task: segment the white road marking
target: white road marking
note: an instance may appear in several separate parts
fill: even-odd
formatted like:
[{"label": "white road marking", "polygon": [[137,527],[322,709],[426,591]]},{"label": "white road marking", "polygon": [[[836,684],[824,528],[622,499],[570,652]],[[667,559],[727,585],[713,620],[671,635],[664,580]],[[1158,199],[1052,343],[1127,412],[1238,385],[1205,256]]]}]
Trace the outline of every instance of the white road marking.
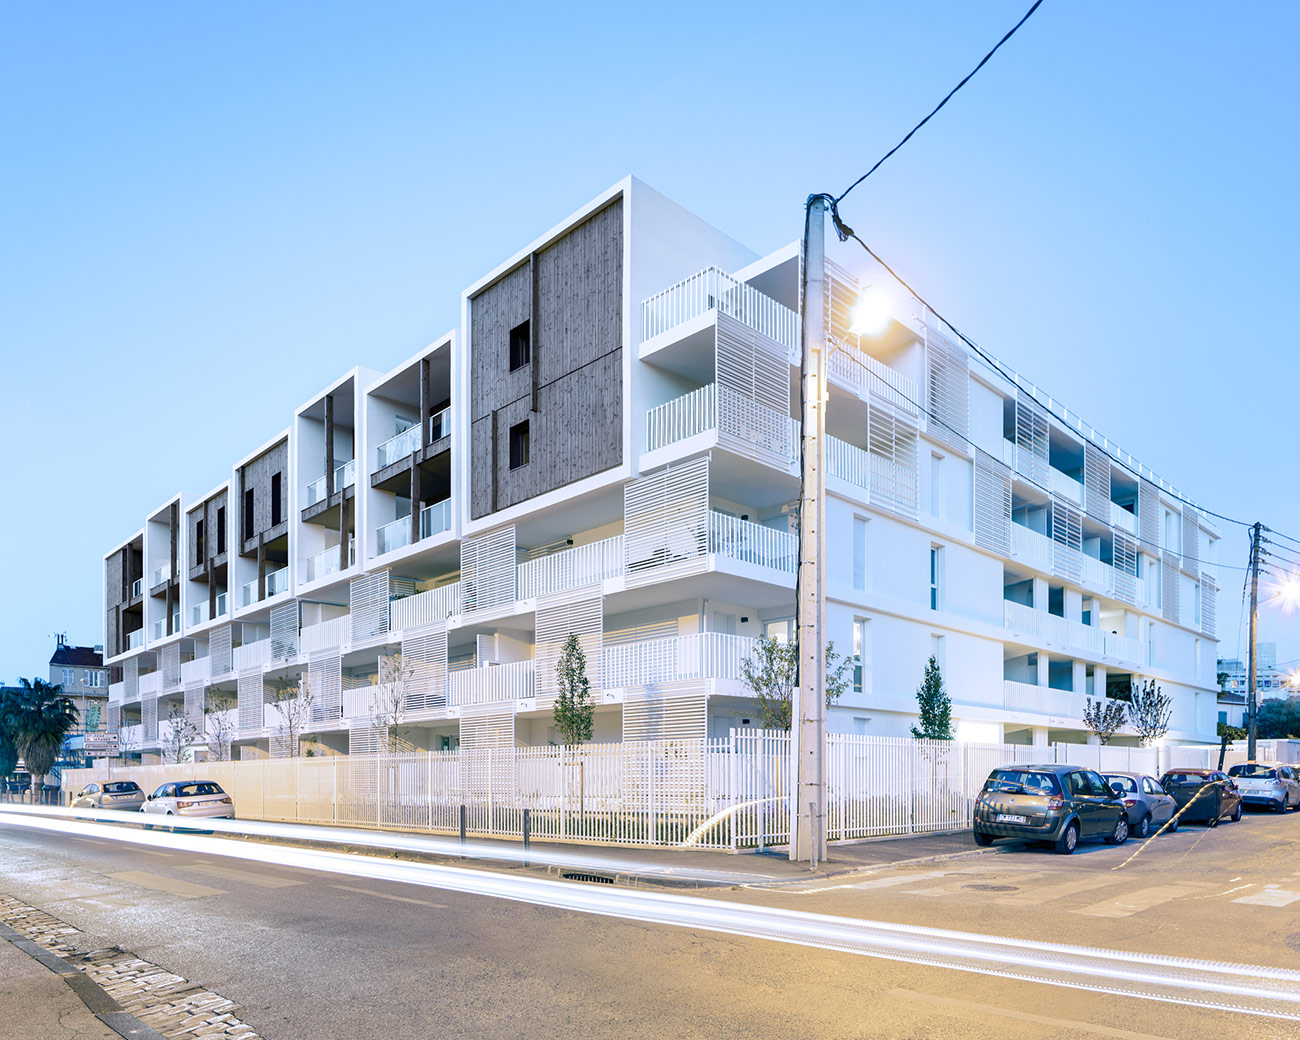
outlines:
[{"label": "white road marking", "polygon": [[238,881],[260,887],[271,888],[289,887],[304,884],[305,881],[243,870],[218,864],[201,863],[186,866],[184,869],[228,880]]},{"label": "white road marking", "polygon": [[1114,877],[1099,877],[1101,878],[1082,879],[1037,887],[1030,891],[1008,896],[1004,902],[1019,906],[1037,905],[1093,889],[1122,883],[1122,880]]},{"label": "white road marking", "polygon": [[222,890],[195,884],[143,871],[125,871],[109,874],[107,876],[143,887],[165,892],[187,898],[198,898],[206,896],[227,894]]},{"label": "white road marking", "polygon": [[427,906],[438,909],[447,909],[446,904],[439,903],[408,897],[393,895],[364,888],[345,885],[333,885],[334,888],[391,900]]},{"label": "white road marking", "polygon": [[1072,911],[1074,913],[1096,917],[1119,918],[1131,916],[1167,902],[1190,895],[1196,894],[1203,886],[1185,884],[1152,887],[1133,892],[1113,900],[1106,901]]},{"label": "white road marking", "polygon": [[1300,892],[1286,890],[1277,885],[1265,885],[1262,891],[1252,895],[1240,897],[1233,900],[1234,903],[1275,907],[1285,907],[1300,899]]}]

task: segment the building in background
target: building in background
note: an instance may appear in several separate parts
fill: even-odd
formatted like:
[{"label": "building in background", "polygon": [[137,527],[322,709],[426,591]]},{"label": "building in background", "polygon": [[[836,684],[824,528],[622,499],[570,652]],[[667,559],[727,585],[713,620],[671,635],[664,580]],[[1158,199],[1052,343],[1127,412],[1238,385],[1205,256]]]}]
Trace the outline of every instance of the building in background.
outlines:
[{"label": "building in background", "polygon": [[[551,720],[560,647],[577,635],[597,703],[595,740],[701,739],[759,723],[739,669],[760,634],[786,638],[793,627],[799,485],[799,244],[759,256],[631,177],[593,200],[462,292],[461,325],[386,373],[357,367],[321,389],[239,460],[203,495],[180,494],[158,506],[104,557],[105,643],[112,674],[107,722],[148,761],[162,753],[175,716],[231,732],[234,757],[366,752],[393,746],[435,749],[547,744],[557,738]],[[1170,741],[1214,742],[1217,717],[1216,530],[1210,519],[1155,473],[1020,375],[967,351],[953,331],[918,305],[900,309],[877,336],[849,332],[854,276],[828,263],[825,300],[831,341],[827,456],[828,636],[853,659],[851,687],[828,714],[832,730],[904,736],[916,718],[915,694],[930,655],[940,662],[963,739],[1036,743],[1088,739],[1081,719],[1086,697],[1126,696],[1132,683],[1153,677],[1175,701]],[[274,701],[287,688],[309,691],[305,720],[293,725]]]},{"label": "building in background", "polygon": [[48,681],[61,685],[63,694],[71,699],[78,709],[78,723],[71,732],[61,757],[73,761],[80,760],[84,734],[88,731],[97,731],[104,726],[109,692],[109,671],[103,662],[103,646],[74,646],[67,643],[65,635],[59,633],[56,637],[56,648],[50,659]]},{"label": "building in background", "polygon": [[[1248,662],[1235,659],[1218,659],[1217,672],[1222,678],[1223,695],[1219,697],[1220,711],[1219,720],[1233,726],[1246,727],[1246,705],[1248,686]],[[1288,668],[1277,666],[1276,644],[1272,642],[1258,642],[1256,650],[1256,684],[1258,701],[1284,698],[1297,692],[1296,674]]]}]

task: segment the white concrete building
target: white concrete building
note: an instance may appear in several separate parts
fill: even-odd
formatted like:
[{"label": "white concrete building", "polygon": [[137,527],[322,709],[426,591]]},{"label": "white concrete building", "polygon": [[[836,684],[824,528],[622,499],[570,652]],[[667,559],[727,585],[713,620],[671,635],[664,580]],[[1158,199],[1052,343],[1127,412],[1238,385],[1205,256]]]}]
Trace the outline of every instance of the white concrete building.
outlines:
[{"label": "white concrete building", "polygon": [[[286,417],[287,427],[241,458],[208,494],[170,499],[105,557],[105,646],[113,672],[110,718],[146,757],[164,747],[169,717],[232,695],[236,755],[285,754],[281,713],[267,702],[277,679],[307,685],[313,700],[305,741],[315,754],[373,749],[382,660],[402,655],[403,742],[420,747],[549,742],[558,650],[570,633],[579,635],[597,700],[596,740],[711,735],[758,722],[738,669],[759,634],[786,635],[794,615],[799,443],[799,246],[760,257],[631,177],[558,224],[462,293],[462,325],[387,373],[354,368]],[[930,315],[913,308],[870,339],[847,332],[853,277],[827,268],[831,338],[828,464],[829,638],[856,657],[852,688],[829,713],[830,729],[902,735],[915,720],[915,692],[930,654],[940,660],[963,738],[1025,742],[1083,739],[1082,702],[1152,676],[1176,701],[1170,740],[1216,739],[1215,527],[1163,480],[1019,376],[973,357]]]}]

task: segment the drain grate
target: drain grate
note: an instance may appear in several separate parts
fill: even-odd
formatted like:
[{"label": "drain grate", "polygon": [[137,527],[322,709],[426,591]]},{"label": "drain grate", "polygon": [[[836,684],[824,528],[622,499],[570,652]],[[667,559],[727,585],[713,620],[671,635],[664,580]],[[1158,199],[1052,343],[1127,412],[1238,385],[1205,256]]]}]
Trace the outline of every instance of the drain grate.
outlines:
[{"label": "drain grate", "polygon": [[977,884],[964,885],[964,888],[972,890],[991,892],[1011,892],[1018,891],[1018,886],[991,884]]},{"label": "drain grate", "polygon": [[561,874],[562,879],[593,883],[608,884],[614,884],[614,879],[610,877],[587,873],[569,872],[565,872]]}]

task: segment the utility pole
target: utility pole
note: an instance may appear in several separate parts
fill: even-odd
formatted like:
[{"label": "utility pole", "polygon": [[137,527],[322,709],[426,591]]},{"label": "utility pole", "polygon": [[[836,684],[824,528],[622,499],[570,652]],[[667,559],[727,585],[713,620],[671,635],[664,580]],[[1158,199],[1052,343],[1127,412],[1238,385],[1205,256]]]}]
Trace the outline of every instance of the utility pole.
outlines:
[{"label": "utility pole", "polygon": [[1255,762],[1257,737],[1257,615],[1258,585],[1261,543],[1261,522],[1256,522],[1251,529],[1251,543],[1250,572],[1251,576],[1248,657],[1247,715],[1248,726],[1248,761]]},{"label": "utility pole", "polygon": [[823,595],[825,563],[825,474],[824,467],[826,391],[825,381],[826,315],[824,281],[824,240],[825,200],[817,195],[808,202],[802,294],[802,496],[799,515],[800,523],[797,619],[798,659],[798,688],[792,704],[792,757],[795,763],[790,860],[808,859],[812,865],[826,859],[825,798],[825,676],[824,642],[825,608]]}]

